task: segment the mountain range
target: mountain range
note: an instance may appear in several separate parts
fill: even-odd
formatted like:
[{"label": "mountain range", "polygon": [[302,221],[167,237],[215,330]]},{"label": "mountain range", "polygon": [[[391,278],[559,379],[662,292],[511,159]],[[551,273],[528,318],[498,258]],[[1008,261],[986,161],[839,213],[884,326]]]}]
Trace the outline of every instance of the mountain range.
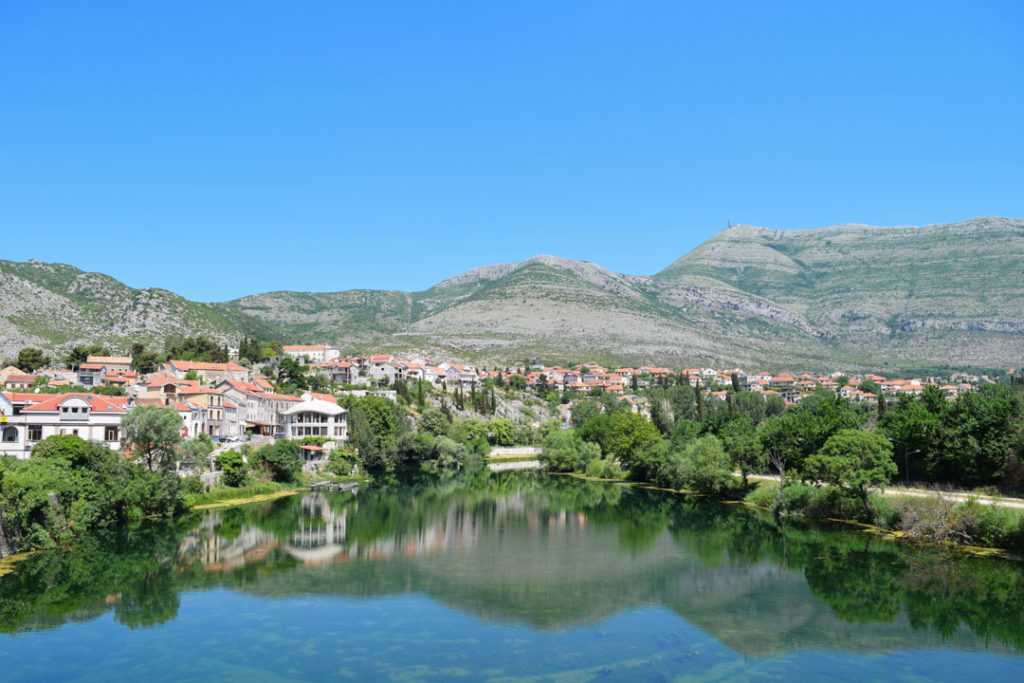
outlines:
[{"label": "mountain range", "polygon": [[0,354],[12,355],[26,345],[58,350],[78,343],[99,342],[118,350],[137,340],[159,348],[167,341],[203,334],[235,345],[242,334],[289,343],[328,343],[352,353],[373,350],[416,351],[439,357],[504,363],[523,359],[681,365],[702,364],[818,369],[828,368],[889,370],[934,367],[1006,368],[1019,366],[1024,356],[1024,221],[989,216],[958,223],[917,227],[846,225],[810,230],[773,230],[743,225],[728,228],[652,276],[624,275],[589,262],[540,255],[522,262],[475,268],[423,291],[355,290],[321,293],[282,291],[262,293],[223,303],[195,303],[163,289],[133,289],[109,276],[55,263],[0,261]]}]

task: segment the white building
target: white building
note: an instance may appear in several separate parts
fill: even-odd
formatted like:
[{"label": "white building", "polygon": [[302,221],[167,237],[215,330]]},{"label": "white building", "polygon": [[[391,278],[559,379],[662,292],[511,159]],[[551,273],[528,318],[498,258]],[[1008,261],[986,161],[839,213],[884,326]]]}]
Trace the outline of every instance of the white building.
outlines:
[{"label": "white building", "polygon": [[298,361],[307,362],[319,365],[340,357],[340,351],[323,345],[283,345],[282,349],[285,355]]},{"label": "white building", "polygon": [[284,422],[284,438],[297,440],[307,436],[318,436],[327,437],[337,441],[347,441],[347,410],[335,404],[319,399],[313,399],[296,403],[281,412]]},{"label": "white building", "polygon": [[121,430],[121,419],[127,408],[127,400],[123,397],[112,397],[89,394],[16,394],[8,392],[0,394],[0,454],[25,459],[29,457],[33,446],[38,442],[52,435],[75,435],[87,440],[102,442],[112,449],[120,448]]}]

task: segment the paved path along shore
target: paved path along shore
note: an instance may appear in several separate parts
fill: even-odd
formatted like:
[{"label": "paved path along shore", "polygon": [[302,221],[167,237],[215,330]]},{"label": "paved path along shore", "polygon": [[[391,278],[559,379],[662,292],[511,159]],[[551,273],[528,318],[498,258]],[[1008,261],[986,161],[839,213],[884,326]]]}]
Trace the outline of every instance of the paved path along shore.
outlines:
[{"label": "paved path along shore", "polygon": [[[967,502],[972,499],[983,504],[1020,509],[1024,509],[1024,499],[999,496],[992,496],[962,492],[933,490],[897,486],[888,488],[882,494],[887,496],[934,497],[940,496],[948,501],[957,502]],[[779,481],[779,477],[772,475],[748,475],[748,479]],[[738,472],[735,476],[741,476]]]}]

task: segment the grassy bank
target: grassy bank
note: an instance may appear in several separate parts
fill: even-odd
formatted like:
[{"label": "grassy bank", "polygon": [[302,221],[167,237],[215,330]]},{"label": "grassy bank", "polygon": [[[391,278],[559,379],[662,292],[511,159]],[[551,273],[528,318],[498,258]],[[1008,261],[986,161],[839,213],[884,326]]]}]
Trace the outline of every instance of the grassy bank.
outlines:
[{"label": "grassy bank", "polygon": [[484,459],[486,463],[503,463],[524,462],[539,461],[540,457],[537,455],[500,455],[498,456],[488,456]]},{"label": "grassy bank", "polygon": [[219,486],[204,494],[189,494],[185,496],[185,503],[190,510],[201,510],[232,506],[275,499],[307,490],[310,484],[320,481],[343,481],[366,482],[370,479],[363,477],[326,477],[314,478],[304,475],[299,481],[282,483],[272,482],[259,482],[240,487]]},{"label": "grassy bank", "polygon": [[[1024,510],[987,504],[974,500],[952,501],[937,493],[933,496],[885,495],[870,493],[869,500],[875,518],[870,519],[862,502],[844,490],[832,487],[817,487],[799,483],[786,486],[782,507],[784,514],[814,519],[826,519],[867,524],[889,532],[902,539],[1024,552]],[[743,501],[774,511],[778,503],[779,483],[772,481],[760,481],[744,496]]]},{"label": "grassy bank", "polygon": [[186,497],[186,503],[191,510],[202,510],[239,505],[270,500],[294,494],[306,488],[297,484],[266,483],[235,488],[231,487],[218,487],[205,494],[191,494]]},{"label": "grassy bank", "polygon": [[0,578],[14,571],[16,564],[42,551],[34,550],[36,551],[28,551],[6,556],[0,559]]}]

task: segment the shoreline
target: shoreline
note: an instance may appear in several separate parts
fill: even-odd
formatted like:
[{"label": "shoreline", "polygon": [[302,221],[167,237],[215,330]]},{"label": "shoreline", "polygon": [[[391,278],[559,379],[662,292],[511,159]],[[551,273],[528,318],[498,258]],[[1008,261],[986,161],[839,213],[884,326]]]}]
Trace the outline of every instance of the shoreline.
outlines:
[{"label": "shoreline", "polygon": [[[931,538],[908,538],[903,531],[890,529],[853,520],[837,518],[827,518],[787,515],[785,518],[810,522],[825,522],[857,527],[864,533],[869,533],[889,541],[919,545],[937,547],[976,557],[1001,559],[1024,564],[1024,557],[1004,548],[993,546],[981,546],[962,544]],[[602,482],[627,487],[633,487],[703,498],[710,502],[729,505],[743,505],[769,513],[770,508],[745,500],[709,498],[707,495],[683,489],[671,489],[644,482],[639,482],[620,479],[606,479],[573,472],[548,472],[547,475],[566,476],[587,481]],[[778,481],[778,479],[767,475],[757,475],[757,479]],[[1014,504],[1006,507],[1016,507]],[[992,502],[994,506],[999,502]]]}]

